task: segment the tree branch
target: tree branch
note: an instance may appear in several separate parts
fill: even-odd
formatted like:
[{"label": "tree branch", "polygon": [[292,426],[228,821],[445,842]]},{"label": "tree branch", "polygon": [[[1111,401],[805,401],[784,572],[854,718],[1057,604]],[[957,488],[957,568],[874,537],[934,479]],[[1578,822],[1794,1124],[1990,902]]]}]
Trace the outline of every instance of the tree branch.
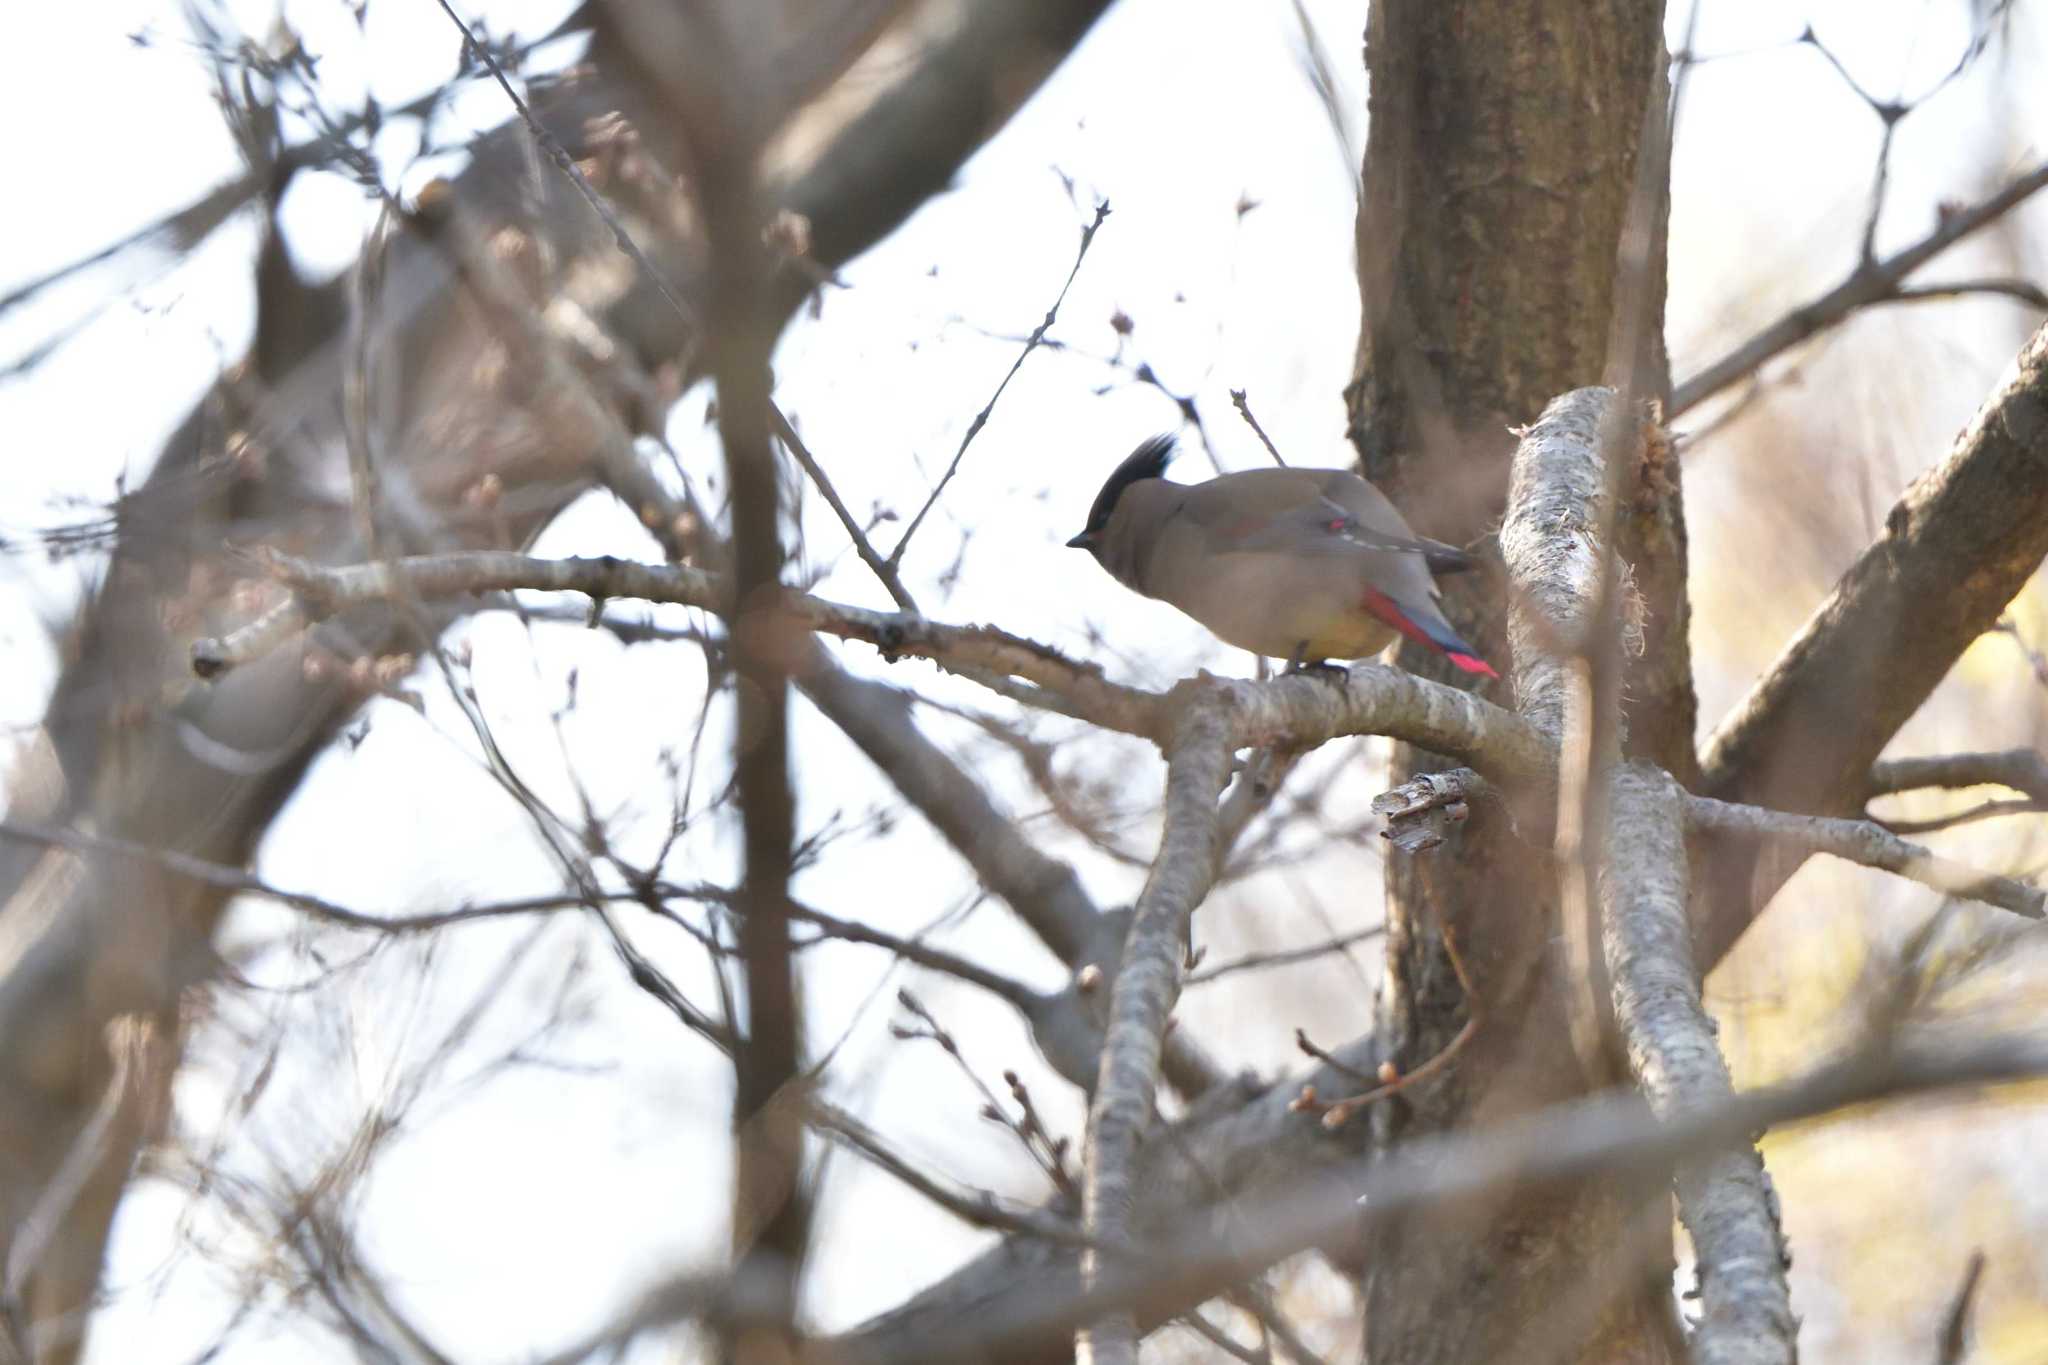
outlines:
[{"label": "tree branch", "polygon": [[1789,1083],[1745,1093],[1664,1119],[1648,1112],[1634,1096],[1597,1095],[1482,1129],[1411,1139],[1398,1163],[1377,1155],[1329,1164],[1287,1179],[1261,1196],[1256,1219],[1219,1218],[1207,1206],[1184,1212],[1078,1293],[1062,1293],[1054,1276],[1016,1271],[1004,1284],[982,1279],[973,1312],[920,1315],[915,1333],[893,1317],[862,1333],[821,1343],[820,1359],[912,1365],[978,1358],[995,1347],[1000,1360],[1026,1358],[1024,1343],[1045,1343],[1053,1333],[1134,1307],[1149,1313],[1164,1304],[1196,1304],[1281,1259],[1419,1209],[1437,1207],[1501,1188],[1553,1185],[1596,1175],[1608,1182],[1660,1176],[1675,1164],[1754,1141],[1754,1134],[1776,1125],[1882,1099],[2022,1080],[2048,1073],[2048,1043],[2023,1035],[1954,1046],[1892,1045],[1872,1047]]},{"label": "tree branch", "polygon": [[1869,821],[1787,813],[1689,795],[1685,799],[1686,816],[1692,828],[1768,841],[1792,853],[1794,865],[1812,853],[1823,853],[1896,874],[1952,896],[1976,900],[2034,919],[2041,919],[2048,908],[2048,891],[2002,875],[1988,873],[1940,856]]},{"label": "tree branch", "polygon": [[[1776,662],[1718,726],[1703,750],[1701,790],[1709,796],[1782,810],[1845,815],[1861,806],[1878,754],[1974,639],[1989,629],[2048,553],[2048,328],[2041,329],[2022,347],[2014,367],[1957,439],[1947,459],[1915,481],[1888,515],[1885,534],[1860,557]],[[1733,857],[1717,875],[1703,911],[1701,962],[1715,963],[1804,856],[1768,863]]]},{"label": "tree branch", "polygon": [[2005,214],[2048,184],[2048,162],[2019,177],[1987,199],[1960,211],[1943,214],[1932,233],[1880,262],[1862,261],[1843,283],[1795,309],[1675,387],[1667,416],[1673,420],[1719,391],[1754,373],[1776,356],[1833,325],[1862,307],[1917,295],[1902,288],[1902,280],[1945,249]]},{"label": "tree branch", "polygon": [[[303,625],[347,609],[407,596],[427,600],[520,589],[579,592],[595,599],[633,598],[727,612],[731,591],[718,575],[682,566],[660,566],[611,558],[554,560],[504,552],[472,552],[327,568],[273,553],[261,557],[269,572],[293,591],[294,599],[229,635],[200,639],[191,648],[194,669],[215,679],[279,646]],[[1349,669],[1340,687],[1321,677],[1294,676],[1262,683],[1211,679],[1225,705],[1232,747],[1282,743],[1307,747],[1344,735],[1388,734],[1472,761],[1508,779],[1548,772],[1553,759],[1538,735],[1517,717],[1476,697],[1386,666],[1361,663]],[[1056,650],[993,627],[950,626],[912,615],[872,611],[785,590],[777,604],[798,627],[873,644],[889,656],[920,656],[966,673],[980,668],[1019,677],[1061,695],[1102,727],[1155,739],[1169,712],[1165,695],[1109,682],[1098,666],[1070,660]]]},{"label": "tree branch", "polygon": [[[1143,1131],[1151,1120],[1159,1075],[1161,1048],[1169,1016],[1180,994],[1182,966],[1189,954],[1192,916],[1212,885],[1216,871],[1217,801],[1228,779],[1229,733],[1220,702],[1199,682],[1179,686],[1170,700],[1176,719],[1166,746],[1168,769],[1163,832],[1159,854],[1135,909],[1111,996],[1098,1082],[1089,1115],[1084,1210],[1086,1231],[1095,1245],[1082,1254],[1083,1286],[1099,1280],[1106,1260],[1131,1242],[1137,1201],[1135,1156]],[[1090,1324],[1081,1335],[1081,1354],[1098,1365],[1136,1365],[1136,1320],[1127,1311]]]},{"label": "tree branch", "polygon": [[[1701,998],[1699,973],[1691,958],[1682,793],[1669,776],[1645,764],[1616,768],[1611,777],[1609,855],[1601,880],[1606,962],[1613,989],[1614,1014],[1638,1085],[1659,1120],[1710,1110],[1733,1099],[1732,1083]],[[1710,1152],[1679,1163],[1676,1178],[1680,1216],[1693,1237],[1704,1313],[1691,1342],[1696,1365],[1792,1365],[1797,1331],[1785,1272],[1787,1259],[1766,1172],[1753,1143]]]},{"label": "tree branch", "polygon": [[1986,785],[2001,785],[2023,793],[2036,802],[2048,803],[2048,758],[2035,749],[2017,748],[2003,751],[1898,758],[1880,761],[1872,765],[1863,795],[1865,799],[1926,788],[1962,789]]}]

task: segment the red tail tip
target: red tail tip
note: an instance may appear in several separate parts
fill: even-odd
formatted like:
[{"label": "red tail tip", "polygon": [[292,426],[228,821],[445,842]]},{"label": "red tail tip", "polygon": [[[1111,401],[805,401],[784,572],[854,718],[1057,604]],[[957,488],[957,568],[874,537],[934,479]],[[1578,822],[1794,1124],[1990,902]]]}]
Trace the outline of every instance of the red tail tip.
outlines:
[{"label": "red tail tip", "polygon": [[1478,657],[1460,652],[1447,652],[1447,656],[1451,662],[1463,671],[1497,679],[1499,675],[1495,669]]}]

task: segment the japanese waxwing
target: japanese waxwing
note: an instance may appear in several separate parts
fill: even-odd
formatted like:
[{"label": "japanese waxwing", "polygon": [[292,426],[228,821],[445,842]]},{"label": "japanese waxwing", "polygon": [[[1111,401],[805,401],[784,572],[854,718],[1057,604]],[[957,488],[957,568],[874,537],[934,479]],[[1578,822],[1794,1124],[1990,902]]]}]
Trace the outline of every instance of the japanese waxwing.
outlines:
[{"label": "japanese waxwing", "polygon": [[1162,476],[1175,453],[1174,437],[1158,436],[1144,442],[1113,471],[1092,504],[1085,529],[1065,544],[1090,551],[1107,572],[1133,590],[1175,606],[1228,643],[1302,667],[1318,661],[1374,655],[1401,635],[1430,646],[1467,673],[1498,676],[1441,614],[1433,573],[1469,569],[1472,559],[1456,547],[1418,537],[1388,499],[1366,480],[1346,470],[1274,467],[1231,473],[1192,486],[1169,482]]}]

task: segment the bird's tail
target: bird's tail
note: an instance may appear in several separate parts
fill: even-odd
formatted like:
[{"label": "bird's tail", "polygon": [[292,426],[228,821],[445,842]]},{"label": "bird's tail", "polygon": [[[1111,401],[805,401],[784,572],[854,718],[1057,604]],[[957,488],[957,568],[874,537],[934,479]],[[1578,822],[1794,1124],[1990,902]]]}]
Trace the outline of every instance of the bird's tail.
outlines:
[{"label": "bird's tail", "polygon": [[1435,609],[1411,609],[1375,589],[1368,589],[1364,605],[1372,614],[1396,628],[1403,636],[1438,650],[1461,671],[1496,679],[1498,674],[1455,630]]}]

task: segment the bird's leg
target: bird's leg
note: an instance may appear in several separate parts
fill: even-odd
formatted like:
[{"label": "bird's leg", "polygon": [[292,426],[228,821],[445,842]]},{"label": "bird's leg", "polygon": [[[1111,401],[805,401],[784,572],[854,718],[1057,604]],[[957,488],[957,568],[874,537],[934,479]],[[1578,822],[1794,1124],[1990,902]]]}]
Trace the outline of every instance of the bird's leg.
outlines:
[{"label": "bird's leg", "polygon": [[1315,673],[1332,679],[1340,685],[1348,681],[1349,674],[1348,667],[1325,660],[1310,661],[1307,657],[1308,641],[1302,641],[1295,647],[1286,670],[1287,674]]}]

